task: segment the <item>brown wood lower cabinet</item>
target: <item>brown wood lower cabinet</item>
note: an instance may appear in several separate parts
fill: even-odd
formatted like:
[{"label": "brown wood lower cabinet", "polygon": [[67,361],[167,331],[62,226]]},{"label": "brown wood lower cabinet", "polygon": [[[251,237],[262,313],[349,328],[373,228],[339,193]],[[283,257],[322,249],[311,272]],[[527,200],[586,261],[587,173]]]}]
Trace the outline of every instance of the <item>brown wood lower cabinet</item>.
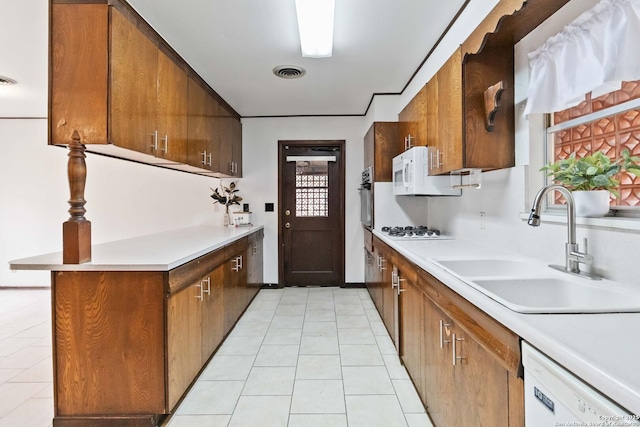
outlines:
[{"label": "brown wood lower cabinet", "polygon": [[193,381],[258,291],[262,281],[262,229],[225,247],[216,250],[169,271],[102,271],[52,272],[54,391],[54,426],[157,426],[166,414],[171,413]]},{"label": "brown wood lower cabinet", "polygon": [[[520,360],[519,337],[426,272],[374,237],[373,241],[376,249],[381,248],[386,258],[392,261],[385,267],[397,271],[396,282],[400,285],[399,308],[400,356],[435,426],[439,427],[458,426],[522,427],[524,423],[523,381],[518,375]],[[376,293],[377,287],[368,287],[383,319],[388,308],[387,300]]]}]

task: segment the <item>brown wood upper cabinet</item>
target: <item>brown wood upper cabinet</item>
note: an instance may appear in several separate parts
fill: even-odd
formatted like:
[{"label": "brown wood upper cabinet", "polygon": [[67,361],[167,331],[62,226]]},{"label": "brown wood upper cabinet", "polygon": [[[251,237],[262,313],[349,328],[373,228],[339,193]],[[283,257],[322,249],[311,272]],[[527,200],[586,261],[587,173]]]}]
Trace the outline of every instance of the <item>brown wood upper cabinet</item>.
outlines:
[{"label": "brown wood upper cabinet", "polygon": [[111,141],[114,145],[182,163],[186,163],[187,151],[187,74],[155,45],[128,19],[117,10],[111,8],[111,54],[110,93]]},{"label": "brown wood upper cabinet", "polygon": [[398,142],[399,122],[374,122],[364,137],[364,146],[365,168],[369,167],[373,167],[373,182],[392,182],[392,158],[401,152],[398,146]]},{"label": "brown wood upper cabinet", "polygon": [[188,79],[188,120],[187,133],[188,137],[187,152],[187,164],[214,172],[219,171],[220,158],[219,151],[219,136],[217,132],[220,112],[220,106],[208,94],[205,88],[192,78]]},{"label": "brown wood upper cabinet", "polygon": [[179,55],[123,0],[90,0],[83,1],[51,0],[50,54],[51,58],[49,144],[67,145],[74,131],[78,131],[87,150],[191,172],[219,176],[241,176],[242,133],[239,115],[203,81]]},{"label": "brown wood upper cabinet", "polygon": [[414,146],[423,146],[427,145],[427,113],[430,102],[427,93],[426,87],[423,87],[399,114],[399,152],[404,151]]}]

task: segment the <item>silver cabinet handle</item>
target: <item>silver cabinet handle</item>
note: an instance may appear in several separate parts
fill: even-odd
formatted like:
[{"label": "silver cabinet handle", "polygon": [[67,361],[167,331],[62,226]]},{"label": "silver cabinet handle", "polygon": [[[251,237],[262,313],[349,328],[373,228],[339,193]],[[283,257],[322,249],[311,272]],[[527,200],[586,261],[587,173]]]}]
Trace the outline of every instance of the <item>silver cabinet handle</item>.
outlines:
[{"label": "silver cabinet handle", "polygon": [[384,271],[388,268],[384,267],[384,263],[385,263],[388,261],[382,257],[380,259],[380,271]]},{"label": "silver cabinet handle", "polygon": [[253,246],[253,255],[257,255],[258,253],[258,246],[259,245],[255,244]]},{"label": "silver cabinet handle", "polygon": [[206,277],[208,278],[202,280],[201,283],[201,285],[206,284],[206,290],[203,290],[203,293],[205,293],[208,295],[212,294],[211,293],[211,281],[210,277]]},{"label": "silver cabinet handle", "polygon": [[238,271],[242,269],[243,269],[243,256],[241,255],[232,260],[235,264],[234,268],[233,266],[232,269],[232,270],[237,272]]},{"label": "silver cabinet handle", "polygon": [[456,351],[456,342],[463,341],[464,341],[464,338],[458,338],[457,339],[456,334],[452,334],[452,362],[453,366],[457,366],[456,365],[457,360],[463,360],[464,358],[465,357],[457,356]]},{"label": "silver cabinet handle", "polygon": [[399,284],[397,281],[398,277],[399,278],[397,270],[394,265],[394,267],[392,271],[392,279],[391,283],[392,287],[393,288],[397,287]]},{"label": "silver cabinet handle", "polygon": [[158,132],[156,129],[153,134],[151,134],[152,139],[152,143],[150,147],[151,147],[154,152],[157,152],[158,148]]},{"label": "silver cabinet handle", "polygon": [[207,164],[207,154],[206,150],[201,153],[202,155],[202,164],[206,166]]},{"label": "silver cabinet handle", "polygon": [[162,150],[165,155],[166,153],[167,155],[168,151],[169,138],[167,134],[166,133],[162,139],[163,143],[164,141],[164,146]]},{"label": "silver cabinet handle", "polygon": [[207,165],[211,167],[212,165],[212,154],[210,151],[208,154],[208,160]]},{"label": "silver cabinet handle", "polygon": [[440,337],[440,348],[443,349],[445,343],[450,343],[450,341],[448,340],[444,340],[444,328],[452,325],[448,323],[444,323],[444,319],[440,319],[439,323],[440,327],[439,335]]},{"label": "silver cabinet handle", "polygon": [[243,256],[241,255],[237,258],[239,258],[239,268],[242,269],[243,269]]},{"label": "silver cabinet handle", "polygon": [[400,283],[406,281],[406,279],[403,279],[398,276],[397,290],[397,294],[400,295],[400,293],[405,291],[405,289],[401,289]]},{"label": "silver cabinet handle", "polygon": [[195,298],[201,300],[203,299],[203,290],[202,281],[201,283],[197,285],[199,289],[199,295],[196,295]]}]

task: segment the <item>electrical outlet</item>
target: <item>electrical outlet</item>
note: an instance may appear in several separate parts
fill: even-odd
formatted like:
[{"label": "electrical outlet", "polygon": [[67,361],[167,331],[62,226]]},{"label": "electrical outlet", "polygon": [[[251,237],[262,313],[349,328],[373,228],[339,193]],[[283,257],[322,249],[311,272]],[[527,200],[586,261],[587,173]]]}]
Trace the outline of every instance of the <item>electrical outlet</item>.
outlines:
[{"label": "electrical outlet", "polygon": [[486,213],[484,212],[480,212],[480,229],[485,229],[486,221]]}]

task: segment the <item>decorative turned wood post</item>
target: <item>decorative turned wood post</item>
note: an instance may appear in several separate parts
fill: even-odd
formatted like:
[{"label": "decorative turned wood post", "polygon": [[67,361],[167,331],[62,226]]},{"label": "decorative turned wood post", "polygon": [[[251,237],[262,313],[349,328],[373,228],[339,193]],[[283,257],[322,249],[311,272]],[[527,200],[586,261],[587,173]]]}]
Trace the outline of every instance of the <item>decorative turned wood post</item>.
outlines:
[{"label": "decorative turned wood post", "polygon": [[72,141],[69,145],[68,164],[68,178],[70,190],[69,210],[70,216],[69,220],[63,223],[63,264],[80,264],[91,260],[91,223],[87,221],[84,215],[86,211],[84,207],[85,203],[84,194],[86,179],[85,146],[80,142],[81,138],[76,130],[72,136]]}]

